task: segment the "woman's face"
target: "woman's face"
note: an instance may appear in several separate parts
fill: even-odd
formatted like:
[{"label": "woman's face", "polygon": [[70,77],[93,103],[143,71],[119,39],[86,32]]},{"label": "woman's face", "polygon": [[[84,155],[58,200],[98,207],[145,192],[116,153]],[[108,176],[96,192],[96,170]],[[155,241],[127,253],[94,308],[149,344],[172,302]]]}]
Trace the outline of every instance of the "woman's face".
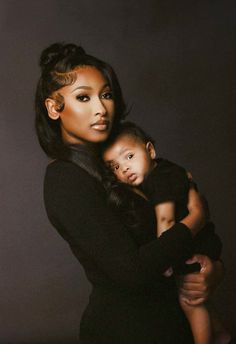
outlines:
[{"label": "woman's face", "polygon": [[112,93],[107,81],[101,72],[94,67],[90,66],[86,66],[82,67],[79,67],[76,72],[77,76],[76,81],[71,85],[66,86],[60,89],[58,92],[64,99],[64,109],[59,112],[56,109],[56,102],[49,98],[46,100],[46,104],[50,118],[60,121],[62,137],[64,141],[73,144],[97,143],[106,140],[111,130],[114,114],[114,101],[112,97]]}]

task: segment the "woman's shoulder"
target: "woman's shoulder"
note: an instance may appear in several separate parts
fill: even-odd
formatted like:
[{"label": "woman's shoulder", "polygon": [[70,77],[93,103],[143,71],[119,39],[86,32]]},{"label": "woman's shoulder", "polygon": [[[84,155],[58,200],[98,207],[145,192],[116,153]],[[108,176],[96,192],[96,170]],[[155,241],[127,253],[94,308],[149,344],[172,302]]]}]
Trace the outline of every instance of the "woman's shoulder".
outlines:
[{"label": "woman's shoulder", "polygon": [[86,170],[72,162],[61,160],[54,160],[47,165],[45,176],[45,185],[49,185],[70,186],[79,186],[86,185],[87,189],[90,185],[95,186],[102,186],[100,182],[96,178],[89,174]]},{"label": "woman's shoulder", "polygon": [[48,215],[58,214],[60,208],[63,213],[59,216],[63,216],[64,212],[66,207],[72,207],[72,203],[77,205],[78,208],[89,210],[88,204],[96,202],[103,202],[106,196],[104,187],[101,182],[100,182],[81,167],[71,162],[58,160],[50,163],[47,167],[44,182],[44,201]]},{"label": "woman's shoulder", "polygon": [[70,173],[78,175],[84,175],[88,177],[92,177],[81,167],[72,162],[63,160],[53,160],[47,165],[46,170],[46,176],[49,175],[55,175],[53,176],[60,175],[66,173]]}]

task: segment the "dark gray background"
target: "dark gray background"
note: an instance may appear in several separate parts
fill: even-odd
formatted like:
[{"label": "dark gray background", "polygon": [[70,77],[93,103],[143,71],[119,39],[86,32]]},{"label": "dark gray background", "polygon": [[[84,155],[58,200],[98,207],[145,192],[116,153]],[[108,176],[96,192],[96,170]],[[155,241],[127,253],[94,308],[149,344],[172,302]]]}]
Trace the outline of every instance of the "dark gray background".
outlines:
[{"label": "dark gray background", "polygon": [[235,130],[235,57],[236,11],[235,1],[163,1],[154,0],[136,1],[55,0],[47,1],[1,1],[0,3],[1,84],[0,113],[1,172],[0,181],[1,189],[0,290],[0,343],[15,344],[24,343],[73,343],[77,336],[79,319],[87,300],[89,288],[82,269],[65,243],[48,222],[43,205],[42,185],[45,167],[48,161],[39,146],[34,131],[34,117],[33,102],[35,85],[40,73],[37,64],[41,50],[55,41],[65,41],[79,43],[89,52],[111,63],[117,72],[128,104],[133,106],[130,119],[135,120],[156,138],[158,153],[183,165],[193,173],[201,189],[208,197],[213,218],[224,244],[223,258],[227,268],[226,279],[216,294],[215,301],[219,314],[235,335],[236,304],[235,247],[236,227],[234,214],[235,204],[234,138]]}]

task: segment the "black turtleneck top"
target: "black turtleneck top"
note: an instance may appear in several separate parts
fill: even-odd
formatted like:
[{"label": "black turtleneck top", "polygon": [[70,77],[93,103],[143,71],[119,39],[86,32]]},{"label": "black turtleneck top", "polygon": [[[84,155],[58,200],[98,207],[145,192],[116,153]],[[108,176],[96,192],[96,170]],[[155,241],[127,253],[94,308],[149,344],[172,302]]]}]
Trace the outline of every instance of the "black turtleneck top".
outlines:
[{"label": "black turtleneck top", "polygon": [[[83,168],[71,162],[56,160],[48,165],[45,177],[44,191],[45,205],[50,222],[67,242],[83,267],[87,276],[93,287],[89,302],[82,318],[80,329],[80,344],[133,344],[176,343],[176,335],[180,335],[178,343],[192,343],[192,338],[188,324],[179,305],[174,278],[167,278],[162,275],[164,271],[176,261],[182,262],[191,256],[193,248],[193,239],[190,231],[185,225],[178,223],[157,239],[155,214],[152,205],[139,195],[133,196],[139,222],[138,226],[130,227],[126,225],[125,221],[115,214],[107,204],[107,195],[102,183]],[[213,232],[207,234],[209,248],[219,245],[220,241]]]}]

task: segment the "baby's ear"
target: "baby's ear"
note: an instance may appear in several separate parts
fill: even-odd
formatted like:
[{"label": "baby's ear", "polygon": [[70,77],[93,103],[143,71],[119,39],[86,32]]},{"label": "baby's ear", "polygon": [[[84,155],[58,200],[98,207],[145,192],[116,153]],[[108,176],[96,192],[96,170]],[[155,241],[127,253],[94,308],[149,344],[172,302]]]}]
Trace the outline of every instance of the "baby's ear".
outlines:
[{"label": "baby's ear", "polygon": [[149,154],[151,159],[154,160],[156,157],[156,153],[154,145],[153,146],[152,142],[149,141],[148,143],[147,141],[146,148]]},{"label": "baby's ear", "polygon": [[48,113],[48,116],[53,120],[57,120],[60,116],[60,114],[58,110],[58,106],[56,100],[55,100],[51,98],[47,98],[45,101],[45,105],[47,109]]}]

